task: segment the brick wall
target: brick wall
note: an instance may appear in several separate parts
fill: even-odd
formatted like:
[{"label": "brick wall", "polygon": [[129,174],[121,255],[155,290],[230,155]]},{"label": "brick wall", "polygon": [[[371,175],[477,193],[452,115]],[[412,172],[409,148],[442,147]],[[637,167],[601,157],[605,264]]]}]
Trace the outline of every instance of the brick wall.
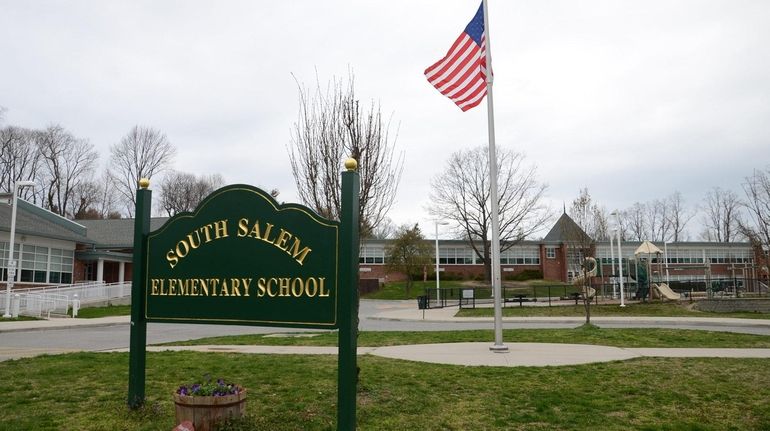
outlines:
[{"label": "brick wall", "polygon": [[566,281],[566,267],[567,251],[565,246],[550,246],[556,248],[556,258],[546,258],[546,246],[541,244],[540,251],[541,264],[543,272],[543,278],[549,280]]}]

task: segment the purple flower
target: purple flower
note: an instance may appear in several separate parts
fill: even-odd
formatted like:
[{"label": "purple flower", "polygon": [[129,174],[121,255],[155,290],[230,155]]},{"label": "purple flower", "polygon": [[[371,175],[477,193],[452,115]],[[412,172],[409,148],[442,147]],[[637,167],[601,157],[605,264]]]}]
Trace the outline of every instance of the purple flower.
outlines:
[{"label": "purple flower", "polygon": [[232,394],[236,394],[242,391],[240,387],[231,383],[227,383],[224,379],[217,379],[215,383],[207,375],[202,382],[196,382],[189,386],[185,385],[180,386],[177,390],[178,394],[186,396],[223,396]]}]

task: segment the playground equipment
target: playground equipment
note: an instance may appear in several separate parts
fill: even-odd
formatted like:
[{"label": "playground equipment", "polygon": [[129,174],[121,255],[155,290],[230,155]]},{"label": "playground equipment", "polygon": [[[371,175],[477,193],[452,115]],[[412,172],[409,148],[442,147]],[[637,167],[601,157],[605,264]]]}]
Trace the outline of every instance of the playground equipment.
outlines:
[{"label": "playground equipment", "polygon": [[649,274],[652,272],[650,266],[651,255],[655,254],[655,255],[660,256],[663,252],[662,250],[649,241],[645,240],[635,251],[634,254],[638,259],[641,254],[647,254],[646,264],[647,262],[646,268],[642,267],[637,269],[637,280],[639,288],[637,292],[637,299],[645,299],[649,293],[650,283]]},{"label": "playground equipment", "polygon": [[572,283],[575,286],[581,286],[583,296],[588,299],[593,298],[596,292],[594,288],[590,287],[586,280],[596,276],[598,267],[596,259],[592,257],[585,257],[584,264],[579,275],[573,278]]},{"label": "playground equipment", "polygon": [[675,292],[665,283],[657,283],[652,285],[653,289],[652,290],[652,295],[661,298],[672,300],[681,300],[681,295]]}]

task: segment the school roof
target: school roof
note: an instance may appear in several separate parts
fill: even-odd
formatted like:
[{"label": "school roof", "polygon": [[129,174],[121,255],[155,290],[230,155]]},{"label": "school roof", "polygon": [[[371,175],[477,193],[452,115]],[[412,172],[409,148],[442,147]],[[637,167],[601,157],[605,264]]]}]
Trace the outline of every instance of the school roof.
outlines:
[{"label": "school roof", "polygon": [[[86,234],[86,227],[78,223],[60,216],[54,213],[39,207],[22,199],[18,199],[15,235],[30,235],[88,244],[94,243]],[[10,232],[12,211],[11,205],[7,202],[0,202],[0,231]]]},{"label": "school roof", "polygon": [[[134,219],[106,219],[104,220],[78,220],[76,221],[86,227],[87,231],[87,237],[94,243],[96,248],[123,249],[129,249],[133,248],[134,236]],[[153,231],[161,227],[168,219],[167,217],[150,218],[150,231]]]},{"label": "school roof", "polygon": [[569,242],[584,243],[588,244],[592,242],[592,240],[576,222],[565,213],[563,213],[542,241],[545,243],[565,243]]}]

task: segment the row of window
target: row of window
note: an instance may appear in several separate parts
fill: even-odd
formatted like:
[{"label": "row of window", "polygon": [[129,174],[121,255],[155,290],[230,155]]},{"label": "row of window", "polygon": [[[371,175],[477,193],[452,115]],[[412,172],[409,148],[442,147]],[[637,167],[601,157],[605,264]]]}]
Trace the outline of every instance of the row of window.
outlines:
[{"label": "row of window", "polygon": [[[14,247],[13,259],[17,261],[17,281],[23,282],[72,284],[72,277],[74,261],[74,251],[55,248],[44,247],[17,243]],[[7,281],[10,246],[9,242],[0,242],[0,270],[2,270],[2,279]]]},{"label": "row of window", "polygon": [[[751,250],[715,249],[717,250],[705,250],[706,261],[713,264],[745,263],[750,264],[754,261]],[[508,265],[540,265],[539,249],[535,247],[512,248],[501,253],[501,264]],[[439,251],[439,264],[481,264],[480,260],[472,249],[461,247],[441,247]],[[668,254],[668,264],[704,264],[704,252],[700,249],[671,249]],[[385,250],[381,247],[362,247],[359,262],[365,264],[385,264]],[[597,251],[601,262],[605,264],[611,264],[610,249],[602,247]],[[545,247],[545,258],[550,259],[555,259],[557,255],[557,247]],[[568,260],[573,259],[582,260],[573,250],[568,250]],[[665,262],[662,257],[650,256],[651,263]],[[633,250],[628,253],[624,253],[624,261],[633,256]],[[613,262],[617,262],[616,256]]]},{"label": "row of window", "polygon": [[[439,264],[446,265],[481,264],[481,260],[476,257],[475,252],[471,249],[459,247],[444,247],[439,249]],[[535,248],[523,248],[525,249],[506,250],[501,253],[501,264],[508,265],[540,265],[539,251]],[[377,247],[362,247],[360,252],[359,263],[366,264],[385,264],[385,249]]]},{"label": "row of window", "polygon": [[[713,249],[709,250],[697,249],[672,249],[668,249],[668,263],[673,264],[701,264],[708,262],[713,264],[744,263],[748,264],[753,263],[754,259],[751,249],[740,250],[732,249]],[[611,253],[609,249],[602,247],[597,250],[598,255],[604,263],[609,263],[611,258]],[[661,262],[665,262],[665,258],[656,256],[650,256],[651,262],[656,263]],[[633,250],[623,250],[624,259],[633,257]]]}]

